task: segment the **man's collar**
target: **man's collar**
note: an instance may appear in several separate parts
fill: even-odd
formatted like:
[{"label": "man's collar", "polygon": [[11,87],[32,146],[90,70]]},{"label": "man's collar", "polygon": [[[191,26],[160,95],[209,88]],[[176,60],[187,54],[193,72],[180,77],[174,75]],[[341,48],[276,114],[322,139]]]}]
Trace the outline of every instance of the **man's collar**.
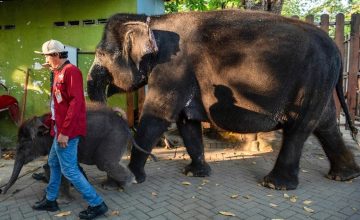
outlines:
[{"label": "man's collar", "polygon": [[61,71],[65,65],[69,64],[71,62],[68,60],[66,60],[63,64],[56,68],[54,69],[60,71]]}]

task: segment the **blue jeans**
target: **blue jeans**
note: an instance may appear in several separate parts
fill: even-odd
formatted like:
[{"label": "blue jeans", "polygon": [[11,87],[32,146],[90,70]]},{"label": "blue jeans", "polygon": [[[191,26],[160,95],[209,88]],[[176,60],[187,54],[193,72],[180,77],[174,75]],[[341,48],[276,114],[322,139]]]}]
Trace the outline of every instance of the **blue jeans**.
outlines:
[{"label": "blue jeans", "polygon": [[46,189],[46,198],[51,201],[53,201],[57,199],[61,182],[61,173],[65,176],[82,195],[85,200],[87,201],[90,206],[96,206],[102,203],[103,199],[97,194],[95,190],[92,186],[86,179],[79,169],[77,157],[77,153],[79,140],[79,137],[76,137],[69,140],[67,148],[62,148],[57,141],[57,138],[54,139],[48,158],[48,163],[50,167],[50,178],[49,183]]}]

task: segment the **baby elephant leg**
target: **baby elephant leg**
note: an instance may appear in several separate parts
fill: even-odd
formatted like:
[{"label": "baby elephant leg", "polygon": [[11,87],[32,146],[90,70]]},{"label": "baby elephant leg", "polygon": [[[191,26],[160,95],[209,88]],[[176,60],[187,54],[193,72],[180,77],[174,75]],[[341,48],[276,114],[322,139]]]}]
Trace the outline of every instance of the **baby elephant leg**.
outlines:
[{"label": "baby elephant leg", "polygon": [[107,174],[108,179],[102,184],[104,189],[113,189],[115,184],[119,187],[124,188],[124,187],[129,185],[135,181],[135,177],[127,167],[120,163],[110,163],[112,164],[107,164],[104,171],[108,173]]}]

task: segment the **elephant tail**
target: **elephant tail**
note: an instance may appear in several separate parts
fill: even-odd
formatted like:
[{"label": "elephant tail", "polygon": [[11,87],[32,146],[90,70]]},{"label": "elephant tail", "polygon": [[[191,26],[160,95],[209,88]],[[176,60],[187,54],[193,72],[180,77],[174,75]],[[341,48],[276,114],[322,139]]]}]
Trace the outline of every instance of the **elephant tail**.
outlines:
[{"label": "elephant tail", "polygon": [[349,111],[347,105],[345,101],[345,98],[343,90],[343,66],[341,61],[340,75],[339,73],[339,76],[338,81],[336,85],[336,92],[341,106],[344,112],[347,123],[351,131],[352,138],[358,143],[356,137],[356,136],[358,132],[357,128],[355,127],[353,122],[351,119]]}]

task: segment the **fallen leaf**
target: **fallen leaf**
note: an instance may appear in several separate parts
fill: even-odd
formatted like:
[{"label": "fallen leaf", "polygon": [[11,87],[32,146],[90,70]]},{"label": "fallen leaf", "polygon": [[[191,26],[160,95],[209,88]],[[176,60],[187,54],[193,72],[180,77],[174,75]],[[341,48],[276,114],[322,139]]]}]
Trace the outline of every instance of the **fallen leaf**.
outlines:
[{"label": "fallen leaf", "polygon": [[351,208],[355,211],[357,211],[357,209],[353,207]]},{"label": "fallen leaf", "polygon": [[235,199],[239,197],[239,195],[235,194],[236,195],[233,195],[229,198]]},{"label": "fallen leaf", "polygon": [[153,195],[151,196],[155,196],[159,195],[155,192],[150,193]]},{"label": "fallen leaf", "polygon": [[119,216],[120,212],[116,210],[114,210],[113,212],[112,210],[111,216]]},{"label": "fallen leaf", "polygon": [[272,203],[268,204],[272,207],[277,207],[278,205]]},{"label": "fallen leaf", "polygon": [[270,194],[268,195],[266,196],[268,197],[272,197],[274,196]]},{"label": "fallen leaf", "polygon": [[197,188],[200,190],[203,188],[200,186]]},{"label": "fallen leaf", "polygon": [[306,211],[310,213],[313,213],[315,211],[305,206],[304,209]]},{"label": "fallen leaf", "polygon": [[252,198],[248,195],[242,196],[246,199],[250,199]]},{"label": "fallen leaf", "polygon": [[253,160],[252,164],[256,164],[255,160],[254,162]]},{"label": "fallen leaf", "polygon": [[310,200],[306,200],[303,202],[304,203],[302,204],[309,205],[313,202]]},{"label": "fallen leaf", "polygon": [[303,173],[308,173],[308,171],[303,169],[302,170]]},{"label": "fallen leaf", "polygon": [[60,217],[67,216],[71,214],[71,211],[64,211],[66,212],[62,212],[55,215],[56,217]]},{"label": "fallen leaf", "polygon": [[323,157],[319,157],[318,159],[323,160],[324,158]]},{"label": "fallen leaf", "polygon": [[184,181],[183,180],[182,185],[191,185],[191,183],[186,181]]},{"label": "fallen leaf", "polygon": [[221,184],[216,184],[214,185],[219,186]]},{"label": "fallen leaf", "polygon": [[294,203],[297,201],[297,196],[294,196],[294,195],[290,197],[290,201]]},{"label": "fallen leaf", "polygon": [[197,197],[193,196],[192,195],[192,199],[195,199]]},{"label": "fallen leaf", "polygon": [[284,193],[284,198],[290,198],[290,196],[288,194]]},{"label": "fallen leaf", "polygon": [[224,211],[219,211],[220,214],[226,216],[236,216],[236,215],[230,212]]}]

